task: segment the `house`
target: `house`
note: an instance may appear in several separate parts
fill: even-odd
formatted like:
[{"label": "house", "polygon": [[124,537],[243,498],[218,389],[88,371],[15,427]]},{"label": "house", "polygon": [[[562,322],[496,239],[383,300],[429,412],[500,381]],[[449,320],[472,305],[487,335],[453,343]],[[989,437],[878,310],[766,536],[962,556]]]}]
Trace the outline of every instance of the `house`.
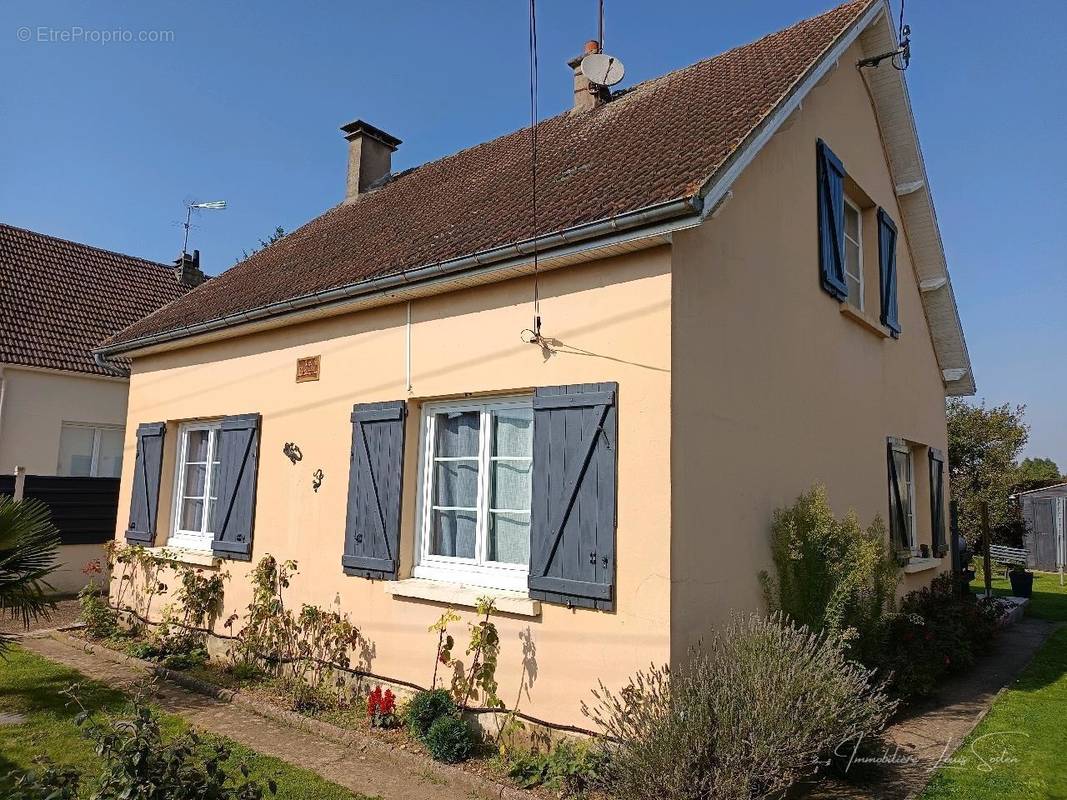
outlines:
[{"label": "house", "polygon": [[189,256],[185,266],[168,266],[0,223],[0,474],[0,494],[13,493],[15,467],[26,469],[25,496],[37,496],[49,505],[62,536],[59,568],[49,580],[58,593],[76,592],[86,580],[81,570],[86,562],[102,555],[102,543],[112,538],[124,448],[129,380],[124,371],[97,362],[90,350],[101,341],[184,294],[202,274]]},{"label": "house", "polygon": [[426,631],[447,605],[469,610],[480,595],[493,595],[501,615],[500,696],[514,702],[525,667],[524,711],[554,722],[580,723],[580,702],[598,679],[617,687],[638,667],[681,659],[689,646],[734,612],[762,606],[757,573],[768,566],[771,513],[820,480],[839,509],[891,520],[893,542],[907,561],[903,589],[919,588],[945,567],[945,397],[975,390],[902,72],[889,62],[859,70],[857,62],[897,47],[887,3],[859,0],[755,42],[606,97],[574,67],[575,107],[538,125],[536,240],[531,241],[531,131],[523,130],[404,172],[389,172],[398,138],[360,120],[342,128],[350,147],[345,200],[290,235],[113,337],[96,352],[132,360],[127,436],[118,540],[180,550],[179,558],[229,571],[223,619],[249,603],[249,571],[265,553],[299,562],[288,602],[342,605],[366,639],[363,669],[427,686],[436,639]]},{"label": "house", "polygon": [[1029,568],[1047,571],[1061,571],[1067,562],[1067,531],[1065,527],[1067,512],[1067,483],[1063,482],[1018,493],[1013,496],[1018,500],[1023,518],[1028,525],[1023,545],[1028,552]]}]

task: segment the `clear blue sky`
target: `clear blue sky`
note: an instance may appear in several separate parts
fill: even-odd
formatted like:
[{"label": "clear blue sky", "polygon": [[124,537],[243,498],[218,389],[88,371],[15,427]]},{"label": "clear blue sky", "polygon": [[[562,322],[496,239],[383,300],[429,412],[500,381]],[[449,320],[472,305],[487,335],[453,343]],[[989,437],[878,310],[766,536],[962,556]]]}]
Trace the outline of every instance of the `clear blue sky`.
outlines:
[{"label": "clear blue sky", "polygon": [[[526,125],[528,112],[526,0],[464,0],[408,2],[114,2],[110,0],[6,0],[0,9],[0,221],[161,261],[174,259],[181,245],[179,221],[186,198],[226,199],[229,210],[203,213],[191,238],[208,272],[219,273],[278,225],[290,231],[341,199],[346,149],[337,126],[359,116],[405,140],[394,158],[395,169],[416,165]],[[1062,79],[1067,7],[1061,0],[908,0],[915,52],[909,85],[979,390],[990,403],[1025,403],[1033,430],[1028,454],[1053,457],[1067,471],[1067,158],[1064,147],[1066,90]],[[688,1],[607,0],[606,48],[627,64],[626,85],[699,60],[828,8],[834,0]],[[564,62],[595,34],[595,0],[540,0],[541,115],[555,114],[569,103],[570,79]],[[164,42],[62,41],[63,36],[88,38],[112,32],[163,32]]]}]

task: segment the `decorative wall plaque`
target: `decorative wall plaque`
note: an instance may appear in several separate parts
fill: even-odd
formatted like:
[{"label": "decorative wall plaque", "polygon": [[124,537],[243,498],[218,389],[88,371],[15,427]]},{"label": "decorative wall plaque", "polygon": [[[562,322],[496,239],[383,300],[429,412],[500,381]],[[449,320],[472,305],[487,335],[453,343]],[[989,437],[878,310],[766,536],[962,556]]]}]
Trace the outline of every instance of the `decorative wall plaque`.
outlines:
[{"label": "decorative wall plaque", "polygon": [[320,377],[320,355],[298,358],[296,370],[296,383],[312,381],[318,381]]}]

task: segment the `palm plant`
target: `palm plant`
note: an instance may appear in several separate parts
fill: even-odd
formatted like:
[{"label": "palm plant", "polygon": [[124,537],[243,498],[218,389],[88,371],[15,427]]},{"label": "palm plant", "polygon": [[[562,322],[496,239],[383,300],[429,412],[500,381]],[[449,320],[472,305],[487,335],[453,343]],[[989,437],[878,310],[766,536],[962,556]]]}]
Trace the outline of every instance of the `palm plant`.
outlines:
[{"label": "palm plant", "polygon": [[[23,625],[28,628],[31,621],[48,615],[55,605],[48,595],[52,588],[45,578],[58,566],[56,559],[60,543],[59,530],[52,524],[48,508],[39,501],[32,499],[16,501],[7,496],[0,496],[0,616],[22,619]],[[0,634],[0,653],[10,644],[10,637]]]}]

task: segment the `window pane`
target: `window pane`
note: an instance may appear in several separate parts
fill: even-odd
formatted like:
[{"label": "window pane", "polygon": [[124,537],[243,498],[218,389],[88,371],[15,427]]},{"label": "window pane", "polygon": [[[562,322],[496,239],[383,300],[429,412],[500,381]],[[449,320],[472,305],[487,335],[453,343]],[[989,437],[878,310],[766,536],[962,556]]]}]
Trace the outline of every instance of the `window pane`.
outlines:
[{"label": "window pane", "polygon": [[861,293],[861,288],[858,280],[854,278],[850,275],[846,275],[846,283],[848,291],[848,303],[857,308],[862,308]]},{"label": "window pane", "polygon": [[860,263],[860,249],[858,245],[846,239],[845,243],[846,269],[847,274],[859,278],[861,266]]},{"label": "window pane", "polygon": [[532,409],[510,409],[493,412],[493,456],[516,456],[527,457],[531,455],[533,422],[532,418]]},{"label": "window pane", "polygon": [[489,523],[489,561],[519,564],[529,564],[529,542],[530,520],[529,514],[491,513]]},{"label": "window pane", "polygon": [[479,450],[480,413],[476,411],[460,412],[439,413],[435,415],[436,436],[434,456],[439,457],[477,457]]},{"label": "window pane", "polygon": [[120,477],[123,453],[124,430],[120,429],[113,429],[101,428],[99,432],[99,447],[98,454],[97,475],[103,477]]},{"label": "window pane", "polygon": [[206,532],[213,534],[215,529],[215,523],[214,514],[216,513],[217,503],[217,499],[213,497],[208,500],[208,506],[206,524]]},{"label": "window pane", "polygon": [[206,465],[202,464],[188,464],[185,469],[185,476],[183,488],[183,495],[186,497],[203,497],[205,492]]},{"label": "window pane", "polygon": [[529,510],[531,501],[530,488],[531,461],[494,460],[491,466],[491,482],[490,509]]},{"label": "window pane", "polygon": [[434,495],[433,506],[443,506],[473,508],[477,506],[478,478],[478,463],[475,459],[468,461],[435,461]]},{"label": "window pane", "polygon": [[433,510],[432,515],[432,530],[430,551],[433,555],[468,558],[472,559],[475,555],[476,527],[476,511],[441,511]]},{"label": "window pane", "polygon": [[182,502],[180,526],[181,530],[197,531],[201,530],[203,514],[203,505],[204,501],[201,499],[186,499]]},{"label": "window pane", "polygon": [[209,437],[211,432],[207,430],[195,430],[187,432],[186,462],[206,462],[208,453],[208,449]]},{"label": "window pane", "polygon": [[91,468],[94,432],[92,428],[77,426],[62,425],[61,434],[58,465],[57,473],[61,476],[90,476]]},{"label": "window pane", "polygon": [[911,480],[910,469],[910,459],[907,453],[901,452],[894,450],[893,456],[905,517],[910,517],[911,513],[910,504],[911,504],[910,489]]},{"label": "window pane", "polygon": [[856,241],[859,241],[859,216],[856,210],[846,202],[844,210],[845,228],[846,235]]}]

